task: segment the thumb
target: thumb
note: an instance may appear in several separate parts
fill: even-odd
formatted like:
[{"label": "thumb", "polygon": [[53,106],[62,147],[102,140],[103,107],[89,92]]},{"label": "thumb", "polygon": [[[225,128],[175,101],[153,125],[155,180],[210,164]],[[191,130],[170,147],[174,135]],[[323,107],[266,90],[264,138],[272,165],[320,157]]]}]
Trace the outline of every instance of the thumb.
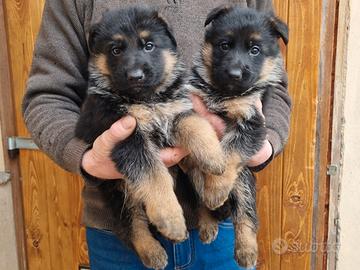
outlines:
[{"label": "thumb", "polygon": [[98,137],[94,143],[94,148],[107,153],[111,152],[115,145],[116,144],[121,141],[124,140],[132,134],[136,126],[136,119],[131,116],[126,116],[115,122],[112,126]]}]

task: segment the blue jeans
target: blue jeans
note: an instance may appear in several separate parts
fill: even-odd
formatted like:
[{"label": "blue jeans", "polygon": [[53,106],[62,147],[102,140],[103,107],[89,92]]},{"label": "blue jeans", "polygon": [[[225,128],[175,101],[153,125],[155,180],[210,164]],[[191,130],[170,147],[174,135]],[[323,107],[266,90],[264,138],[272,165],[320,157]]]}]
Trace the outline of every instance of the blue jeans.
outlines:
[{"label": "blue jeans", "polygon": [[[157,237],[165,249],[168,255],[168,264],[166,270],[222,270],[241,270],[245,268],[239,267],[233,257],[234,247],[234,229],[231,221],[226,221],[219,224],[219,231],[217,239],[210,244],[204,244],[200,241],[197,229],[189,231],[189,238],[185,241],[180,243],[174,244],[167,240],[161,237]],[[91,270],[134,270],[147,269],[141,262],[135,253],[124,245],[116,236],[109,231],[100,230],[88,227],[86,231],[87,240],[89,251]]]}]

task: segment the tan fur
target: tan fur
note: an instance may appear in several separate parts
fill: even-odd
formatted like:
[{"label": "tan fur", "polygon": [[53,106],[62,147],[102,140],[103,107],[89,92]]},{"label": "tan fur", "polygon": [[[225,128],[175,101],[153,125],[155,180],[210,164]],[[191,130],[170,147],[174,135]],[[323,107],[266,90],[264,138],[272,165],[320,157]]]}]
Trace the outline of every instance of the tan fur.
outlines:
[{"label": "tan fur", "polygon": [[107,63],[107,59],[105,55],[104,54],[100,54],[95,57],[95,64],[97,68],[101,73],[102,75],[109,76],[110,74],[110,72]]},{"label": "tan fur", "polygon": [[199,208],[198,215],[199,235],[202,242],[208,244],[215,240],[217,236],[218,232],[218,221],[212,216],[210,212],[206,207],[202,206]]},{"label": "tan fur", "polygon": [[167,50],[165,50],[162,52],[163,56],[165,65],[164,69],[166,76],[172,73],[175,65],[177,61],[177,59],[175,55],[169,51]]},{"label": "tan fur", "polygon": [[[156,92],[160,92],[160,91],[165,89],[166,88],[166,84],[170,81],[173,75],[174,69],[177,62],[177,58],[173,53],[168,50],[164,50],[162,53],[163,58],[164,62],[164,73],[163,77],[162,82],[156,90]],[[164,86],[165,84],[165,88]]]},{"label": "tan fur", "polygon": [[187,231],[182,209],[176,198],[173,188],[173,179],[164,165],[159,161],[154,167],[149,175],[144,175],[144,179],[140,183],[133,191],[133,198],[140,199],[144,204],[149,221],[154,224],[162,235],[174,241],[184,241],[187,237]]},{"label": "tan fur", "polygon": [[283,62],[282,58],[280,55],[274,58],[270,57],[266,58],[263,64],[262,69],[260,74],[260,78],[257,83],[272,82],[276,82],[281,81],[282,75],[283,73],[284,75]]},{"label": "tan fur", "polygon": [[225,172],[221,175],[217,175],[209,174],[205,176],[204,190],[202,198],[205,205],[210,209],[216,209],[223,205],[228,198],[229,194],[233,188],[235,182],[238,176],[238,172],[242,167],[240,166],[241,160],[241,156],[237,153],[233,152],[228,156],[226,166]]},{"label": "tan fur", "polygon": [[153,112],[148,106],[136,104],[129,107],[129,114],[135,118],[139,124],[149,124],[150,122],[153,118]]},{"label": "tan fur", "polygon": [[170,116],[171,115],[177,115],[183,112],[187,111],[191,109],[190,106],[192,106],[190,102],[188,103],[184,103],[184,100],[173,100],[175,101],[164,103],[160,103],[156,105],[155,111],[162,115],[166,115],[166,117]]},{"label": "tan fur", "polygon": [[234,224],[235,226],[235,257],[238,263],[242,266],[247,268],[251,268],[255,266],[257,261],[258,250],[256,230],[253,225],[251,221],[245,216],[240,222]]},{"label": "tan fur", "polygon": [[156,106],[149,106],[138,104],[132,105],[129,109],[129,114],[136,118],[138,123],[144,126],[148,126],[150,130],[151,126],[152,128],[151,124],[154,123],[159,122],[159,123],[164,121],[164,119],[174,119],[175,116],[183,112],[190,110],[193,107],[190,101],[182,99],[183,100],[175,100],[171,102],[161,103],[156,104]]},{"label": "tan fur", "polygon": [[116,41],[121,41],[125,39],[123,35],[119,34],[116,34],[112,36],[112,39]]},{"label": "tan fur", "polygon": [[139,33],[140,38],[145,39],[149,38],[150,36],[150,32],[146,30],[144,30]]},{"label": "tan fur", "polygon": [[241,118],[246,119],[250,119],[256,112],[256,111],[253,106],[255,106],[256,102],[256,101],[260,99],[260,94],[255,94],[257,95],[252,95],[241,97],[239,97],[232,99],[224,101],[223,104],[225,111],[227,111],[227,116],[232,119],[237,119]]},{"label": "tan fur", "polygon": [[213,52],[213,48],[211,44],[209,43],[205,43],[202,48],[202,55],[204,64],[208,72],[208,77],[209,76],[212,65],[212,61],[213,55],[212,57]]},{"label": "tan fur", "polygon": [[230,31],[228,31],[227,33],[226,31],[226,36],[231,37],[229,38],[234,37],[234,32]]},{"label": "tan fur", "polygon": [[221,174],[225,168],[225,157],[215,131],[214,130],[207,120],[195,114],[194,114],[181,118],[175,129],[176,136],[176,143],[190,151],[190,155],[200,167],[204,171],[208,173]]},{"label": "tan fur", "polygon": [[250,35],[250,40],[261,41],[262,39],[261,34],[259,33],[255,33],[257,32],[253,33]]},{"label": "tan fur", "polygon": [[212,61],[213,48],[211,44],[209,43],[204,43],[202,47],[200,52],[196,55],[194,59],[195,67],[196,70],[199,74],[207,83],[211,83],[211,71],[213,62]]},{"label": "tan fur", "polygon": [[133,216],[132,229],[132,235],[131,239],[135,250],[139,256],[144,265],[150,268],[157,269],[162,269],[166,267],[167,263],[167,256],[166,252],[159,242],[156,240],[150,231],[148,221],[145,213],[142,209],[141,205],[138,204]]}]

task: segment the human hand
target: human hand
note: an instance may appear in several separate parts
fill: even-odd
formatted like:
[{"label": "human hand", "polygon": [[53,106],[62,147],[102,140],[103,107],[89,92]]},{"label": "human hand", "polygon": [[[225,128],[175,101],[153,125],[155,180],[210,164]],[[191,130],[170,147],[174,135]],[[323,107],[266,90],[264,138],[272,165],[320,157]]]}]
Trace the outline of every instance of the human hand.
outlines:
[{"label": "human hand", "polygon": [[[121,179],[125,176],[116,169],[115,164],[110,158],[112,150],[116,144],[130,136],[134,132],[136,125],[136,119],[130,116],[126,116],[116,122],[107,130],[98,137],[95,141],[92,148],[84,154],[81,165],[85,172],[95,177],[102,179]],[[166,148],[160,151],[160,157],[164,164],[168,167],[175,165],[188,154],[187,151],[179,147],[172,148]]]},{"label": "human hand", "polygon": [[273,152],[272,146],[268,140],[265,140],[263,145],[262,147],[256,154],[252,156],[247,165],[250,167],[256,167],[266,162],[271,156]]},{"label": "human hand", "polygon": [[[251,158],[248,163],[248,166],[251,167],[255,167],[260,165],[267,161],[272,155],[273,154],[273,150],[271,145],[269,141],[267,140],[265,140],[263,145],[261,149],[254,155]],[[260,98],[256,101],[256,105],[255,103],[257,109],[265,119],[265,117],[262,110],[262,103],[260,99]]]},{"label": "human hand", "polygon": [[202,99],[198,96],[193,94],[192,93],[190,97],[193,104],[194,111],[198,113],[201,116],[208,120],[208,122],[212,125],[218,136],[220,138],[223,136],[226,126],[224,121],[218,116],[217,115],[210,112],[208,110]]}]

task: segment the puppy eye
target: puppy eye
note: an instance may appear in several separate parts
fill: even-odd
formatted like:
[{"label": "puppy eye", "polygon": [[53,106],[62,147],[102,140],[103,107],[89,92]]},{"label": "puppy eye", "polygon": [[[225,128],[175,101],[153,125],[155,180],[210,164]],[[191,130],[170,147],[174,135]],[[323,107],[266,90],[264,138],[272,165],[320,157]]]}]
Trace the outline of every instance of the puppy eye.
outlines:
[{"label": "puppy eye", "polygon": [[220,48],[224,51],[228,51],[230,48],[230,44],[227,42],[223,42],[220,44]]},{"label": "puppy eye", "polygon": [[115,56],[116,56],[120,55],[121,51],[122,50],[118,47],[113,47],[111,50],[112,54]]},{"label": "puppy eye", "polygon": [[155,46],[154,43],[150,42],[147,42],[144,47],[144,49],[146,52],[150,52],[154,50]]},{"label": "puppy eye", "polygon": [[260,50],[259,46],[252,46],[249,53],[250,53],[251,56],[258,56],[260,54]]}]

